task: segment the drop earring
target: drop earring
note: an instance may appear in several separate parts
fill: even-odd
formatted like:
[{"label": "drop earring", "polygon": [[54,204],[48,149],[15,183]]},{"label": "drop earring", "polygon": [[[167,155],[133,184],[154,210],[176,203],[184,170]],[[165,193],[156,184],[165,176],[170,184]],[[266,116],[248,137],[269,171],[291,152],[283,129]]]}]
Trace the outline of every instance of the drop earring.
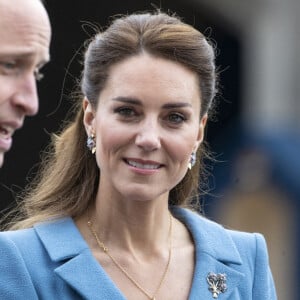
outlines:
[{"label": "drop earring", "polygon": [[190,160],[188,166],[188,167],[190,171],[195,164],[196,162],[196,152],[192,152],[190,158]]},{"label": "drop earring", "polygon": [[94,134],[90,134],[92,135],[88,136],[86,146],[87,144],[88,149],[92,152],[93,155],[96,151],[96,143],[95,136]]}]

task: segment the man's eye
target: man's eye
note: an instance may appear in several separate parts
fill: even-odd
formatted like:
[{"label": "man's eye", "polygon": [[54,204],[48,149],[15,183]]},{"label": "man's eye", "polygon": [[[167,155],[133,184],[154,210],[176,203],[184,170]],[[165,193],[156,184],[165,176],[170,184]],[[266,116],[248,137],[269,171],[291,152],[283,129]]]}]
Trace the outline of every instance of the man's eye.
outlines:
[{"label": "man's eye", "polygon": [[5,64],[4,62],[4,67],[8,69],[13,69],[17,66],[16,65],[15,63],[7,62]]},{"label": "man's eye", "polygon": [[0,61],[0,66],[4,73],[5,72],[10,72],[15,70],[17,66],[16,62],[10,61],[12,62],[6,61]]}]

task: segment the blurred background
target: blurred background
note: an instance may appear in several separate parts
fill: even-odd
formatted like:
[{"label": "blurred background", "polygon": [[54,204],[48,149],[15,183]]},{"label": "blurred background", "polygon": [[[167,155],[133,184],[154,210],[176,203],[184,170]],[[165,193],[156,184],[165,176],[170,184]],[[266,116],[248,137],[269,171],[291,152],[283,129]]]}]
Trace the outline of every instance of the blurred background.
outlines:
[{"label": "blurred background", "polygon": [[41,152],[49,142],[51,133],[59,129],[72,103],[70,95],[80,75],[81,67],[83,42],[94,33],[90,26],[83,26],[85,21],[98,23],[101,27],[105,27],[114,15],[160,8],[164,11],[175,12],[188,23],[196,27],[212,40],[218,48],[217,63],[220,69],[221,93],[218,97],[218,106],[216,120],[209,122],[206,138],[216,159],[215,163],[208,163],[210,188],[208,194],[203,196],[203,205],[206,216],[230,228],[263,233],[267,240],[270,256],[270,260],[278,292],[278,299],[297,299],[297,276],[300,263],[297,255],[300,249],[299,234],[300,223],[298,217],[300,193],[300,102],[298,98],[300,91],[300,20],[298,16],[300,9],[300,0],[254,0],[250,1],[230,0],[162,0],[158,1],[134,0],[114,0],[108,1],[88,0],[82,1],[76,0],[52,1],[48,0],[45,5],[50,15],[53,31],[51,51],[51,63],[44,68],[45,78],[39,85],[40,103],[40,110],[37,116],[27,119],[23,130],[15,134],[13,148],[6,156],[4,165],[0,172],[0,208],[3,214],[15,205],[15,194],[19,192],[36,172]]}]

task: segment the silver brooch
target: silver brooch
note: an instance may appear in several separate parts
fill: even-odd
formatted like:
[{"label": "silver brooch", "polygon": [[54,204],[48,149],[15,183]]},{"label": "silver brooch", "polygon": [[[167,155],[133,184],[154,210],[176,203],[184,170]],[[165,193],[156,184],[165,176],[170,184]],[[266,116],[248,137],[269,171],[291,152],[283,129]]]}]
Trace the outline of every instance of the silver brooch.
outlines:
[{"label": "silver brooch", "polygon": [[227,279],[226,274],[216,274],[212,272],[211,272],[207,275],[207,279],[206,277],[209,286],[208,290],[212,293],[212,297],[215,299],[218,298],[218,297],[220,293],[224,293],[227,289],[226,281]]}]

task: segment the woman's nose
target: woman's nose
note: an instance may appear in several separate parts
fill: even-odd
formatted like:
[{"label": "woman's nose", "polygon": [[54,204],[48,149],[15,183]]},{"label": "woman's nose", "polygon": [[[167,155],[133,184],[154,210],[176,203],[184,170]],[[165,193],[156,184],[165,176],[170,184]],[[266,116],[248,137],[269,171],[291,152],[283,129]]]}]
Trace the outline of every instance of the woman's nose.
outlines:
[{"label": "woman's nose", "polygon": [[141,125],[140,123],[138,130],[135,141],[136,145],[146,151],[153,151],[158,149],[161,147],[160,134],[160,130],[157,121],[153,120],[145,120]]}]

